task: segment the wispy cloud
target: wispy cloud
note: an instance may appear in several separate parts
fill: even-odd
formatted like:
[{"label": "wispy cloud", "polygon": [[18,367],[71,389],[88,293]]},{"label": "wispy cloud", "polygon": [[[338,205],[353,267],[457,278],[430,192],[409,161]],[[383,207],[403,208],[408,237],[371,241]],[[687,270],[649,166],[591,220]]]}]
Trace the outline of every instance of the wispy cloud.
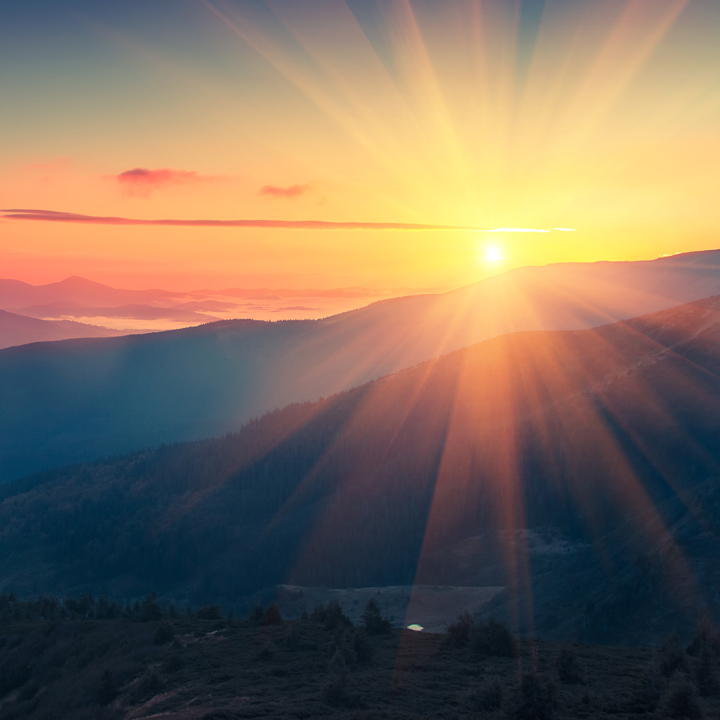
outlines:
[{"label": "wispy cloud", "polygon": [[266,185],[259,189],[258,194],[277,198],[294,198],[310,192],[312,190],[310,183],[298,184],[285,187],[270,185]]},{"label": "wispy cloud", "polygon": [[203,176],[193,171],[180,170],[165,168],[153,170],[145,168],[135,168],[123,172],[113,177],[121,186],[125,195],[132,197],[148,197],[158,188],[174,185],[185,185],[218,180],[218,177]]},{"label": "wispy cloud", "polygon": [[523,228],[518,228],[503,227],[499,228],[493,228],[487,232],[495,232],[518,233],[548,233],[552,231],[545,229]]},{"label": "wispy cloud", "polygon": [[488,232],[486,227],[409,223],[345,222],[333,222],[313,220],[294,220],[290,221],[259,219],[225,220],[203,219],[188,220],[184,219],[140,219],[110,216],[93,216],[66,212],[35,209],[8,209],[0,211],[8,219],[104,225],[150,225],[212,227],[245,227],[324,230],[352,229],[365,230],[408,230],[412,231],[429,230]]}]

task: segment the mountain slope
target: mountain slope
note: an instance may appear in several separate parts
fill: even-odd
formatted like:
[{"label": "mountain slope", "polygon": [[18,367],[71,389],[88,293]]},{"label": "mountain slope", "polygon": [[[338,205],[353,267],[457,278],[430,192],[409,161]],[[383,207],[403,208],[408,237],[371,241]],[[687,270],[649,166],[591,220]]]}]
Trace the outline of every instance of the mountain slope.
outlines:
[{"label": "mountain slope", "polygon": [[223,321],[188,329],[142,336],[11,349],[0,352],[0,395],[9,411],[0,418],[0,478],[7,479],[62,463],[81,461],[152,444],[205,437],[235,430],[250,418],[286,404],[326,396],[500,334],[522,330],[581,329],[641,314],[720,292],[720,250],[636,263],[564,264],[515,270],[446,294],[413,296],[388,300],[322,320],[277,322]]},{"label": "mountain slope", "polygon": [[98,326],[73,321],[61,320],[43,320],[0,310],[0,349],[36,342],[55,341],[78,338],[114,337],[122,334],[121,332]]},{"label": "mountain slope", "polygon": [[239,434],[215,440],[166,447],[92,465],[55,471],[6,485],[0,510],[0,584],[20,591],[97,592],[134,597],[154,589],[174,598],[233,604],[240,597],[278,583],[337,586],[425,583],[504,585],[508,590],[494,607],[529,632],[534,628],[548,636],[625,637],[631,628],[640,640],[695,621],[701,609],[717,612],[720,572],[716,562],[720,519],[720,296],[633,320],[584,331],[515,333],[490,340],[314,404],[294,405],[248,424]]}]

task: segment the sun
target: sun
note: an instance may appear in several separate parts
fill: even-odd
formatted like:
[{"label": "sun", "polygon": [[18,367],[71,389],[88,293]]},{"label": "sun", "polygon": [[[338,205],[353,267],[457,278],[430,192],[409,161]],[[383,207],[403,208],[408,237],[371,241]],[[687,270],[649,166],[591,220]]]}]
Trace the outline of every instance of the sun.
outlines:
[{"label": "sun", "polygon": [[505,259],[503,252],[501,247],[497,245],[489,245],[485,247],[484,255],[486,262],[497,262]]}]

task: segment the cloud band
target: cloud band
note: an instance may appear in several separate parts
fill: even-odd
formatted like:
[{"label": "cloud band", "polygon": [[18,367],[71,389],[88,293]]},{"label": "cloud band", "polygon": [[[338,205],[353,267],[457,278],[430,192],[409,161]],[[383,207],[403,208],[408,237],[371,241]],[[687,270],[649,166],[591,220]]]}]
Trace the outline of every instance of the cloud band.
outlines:
[{"label": "cloud band", "polygon": [[103,225],[138,225],[200,227],[237,227],[327,230],[434,230],[485,232],[487,228],[468,226],[404,223],[344,222],[333,222],[313,220],[269,220],[261,219],[227,220],[199,219],[193,220],[171,219],[142,219],[108,216],[96,216],[57,211],[30,209],[7,209],[1,211],[7,219]]}]

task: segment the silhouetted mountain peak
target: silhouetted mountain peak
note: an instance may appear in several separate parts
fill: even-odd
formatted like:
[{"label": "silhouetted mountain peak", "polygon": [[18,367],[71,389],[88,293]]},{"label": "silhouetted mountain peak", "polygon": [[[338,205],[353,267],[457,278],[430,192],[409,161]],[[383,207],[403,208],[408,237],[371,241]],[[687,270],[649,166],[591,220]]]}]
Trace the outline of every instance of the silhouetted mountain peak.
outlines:
[{"label": "silhouetted mountain peak", "polygon": [[43,287],[49,287],[56,286],[60,287],[77,288],[100,289],[106,289],[115,290],[111,286],[86,279],[80,276],[71,276],[57,282],[47,284]]}]

